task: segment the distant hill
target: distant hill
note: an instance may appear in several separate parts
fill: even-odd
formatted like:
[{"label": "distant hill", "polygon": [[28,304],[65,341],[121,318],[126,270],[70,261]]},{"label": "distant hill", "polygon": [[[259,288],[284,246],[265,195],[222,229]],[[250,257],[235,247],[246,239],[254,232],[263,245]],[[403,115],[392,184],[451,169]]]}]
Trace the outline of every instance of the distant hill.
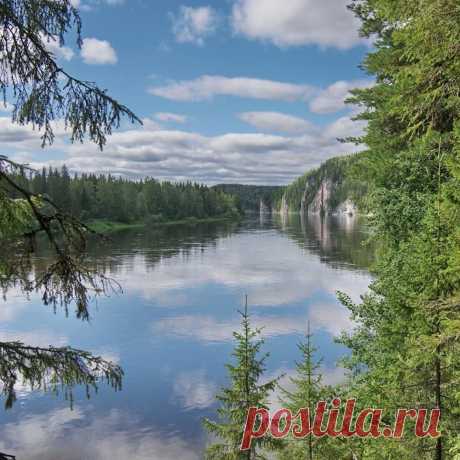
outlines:
[{"label": "distant hill", "polygon": [[267,208],[271,209],[275,203],[280,200],[285,188],[281,186],[268,186],[252,185],[230,184],[220,184],[213,187],[213,188],[226,194],[235,196],[239,201],[241,209],[247,211],[254,211],[259,212],[261,200]]}]

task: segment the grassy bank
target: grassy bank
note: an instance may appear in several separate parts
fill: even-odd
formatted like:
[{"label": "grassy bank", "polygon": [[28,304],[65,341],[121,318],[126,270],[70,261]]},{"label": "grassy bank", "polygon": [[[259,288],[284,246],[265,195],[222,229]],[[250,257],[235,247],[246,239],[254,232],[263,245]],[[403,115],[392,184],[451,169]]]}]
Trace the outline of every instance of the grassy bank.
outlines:
[{"label": "grassy bank", "polygon": [[100,233],[110,233],[129,229],[158,227],[176,225],[192,225],[206,223],[213,223],[241,219],[241,216],[223,216],[221,217],[211,217],[199,219],[193,217],[177,220],[153,222],[147,222],[123,223],[106,220],[93,220],[87,223],[87,224],[91,229]]}]

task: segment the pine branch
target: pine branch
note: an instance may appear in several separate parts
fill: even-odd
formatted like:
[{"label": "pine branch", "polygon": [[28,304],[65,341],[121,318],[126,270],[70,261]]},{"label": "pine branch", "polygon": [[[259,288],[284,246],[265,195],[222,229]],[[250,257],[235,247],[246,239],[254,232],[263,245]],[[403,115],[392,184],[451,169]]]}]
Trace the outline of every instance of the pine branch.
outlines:
[{"label": "pine branch", "polygon": [[64,45],[64,36],[73,26],[77,26],[77,46],[81,45],[80,31],[81,27],[78,11],[71,5],[70,0],[63,0],[59,3],[42,0],[34,2],[26,2],[14,0],[5,0],[0,7],[0,91],[5,102],[7,91],[15,98],[13,120],[20,124],[30,124],[44,130],[42,137],[42,146],[50,144],[54,141],[53,121],[63,119],[66,128],[71,129],[71,141],[82,141],[86,135],[102,149],[106,141],[106,136],[111,134],[113,128],[119,128],[121,116],[126,116],[130,122],[143,123],[132,111],[108,95],[106,90],[102,90],[94,83],[78,79],[72,76],[56,63],[54,57],[46,48],[46,40],[55,40],[56,35],[61,45]]},{"label": "pine branch", "polygon": [[119,366],[85,351],[66,347],[61,348],[51,347],[46,348],[27,346],[20,342],[0,342],[0,380],[3,384],[2,393],[6,396],[5,408],[11,408],[16,399],[16,393],[15,388],[19,382],[29,385],[32,390],[39,389],[57,392],[61,389],[67,399],[72,400],[72,391],[75,385],[85,385],[88,398],[91,390],[97,391],[99,381],[105,381],[116,390],[120,390],[123,371]]}]

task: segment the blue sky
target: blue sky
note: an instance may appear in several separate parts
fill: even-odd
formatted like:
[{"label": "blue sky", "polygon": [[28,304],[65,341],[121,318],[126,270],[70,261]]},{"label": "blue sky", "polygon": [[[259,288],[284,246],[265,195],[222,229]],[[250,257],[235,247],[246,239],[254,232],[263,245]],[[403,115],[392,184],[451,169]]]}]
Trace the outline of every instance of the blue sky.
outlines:
[{"label": "blue sky", "polygon": [[189,0],[74,0],[80,11],[83,23],[84,46],[79,51],[70,35],[63,49],[51,41],[47,44],[67,71],[81,78],[95,81],[145,120],[144,127],[123,125],[122,129],[113,135],[102,154],[91,144],[69,145],[63,127],[57,124],[55,145],[44,150],[40,148],[39,135],[28,128],[12,126],[7,110],[0,114],[0,141],[12,157],[39,166],[46,164],[58,166],[65,162],[74,172],[89,171],[120,174],[129,177],[151,176],[175,180],[191,179],[211,184],[222,182],[272,184],[285,184],[330,157],[356,151],[356,146],[338,143],[336,137],[360,134],[364,125],[349,120],[354,111],[342,103],[350,88],[368,86],[372,80],[357,67],[369,49],[369,43],[358,36],[358,22],[346,8],[347,0]]}]

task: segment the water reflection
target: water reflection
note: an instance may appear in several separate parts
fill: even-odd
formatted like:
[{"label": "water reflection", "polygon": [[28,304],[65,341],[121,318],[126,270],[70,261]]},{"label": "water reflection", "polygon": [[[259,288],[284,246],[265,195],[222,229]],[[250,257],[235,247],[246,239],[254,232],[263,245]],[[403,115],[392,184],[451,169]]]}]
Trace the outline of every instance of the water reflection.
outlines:
[{"label": "water reflection", "polygon": [[[128,240],[133,250],[111,255],[112,269],[108,271],[119,280],[127,293],[135,293],[162,306],[175,307],[195,304],[189,289],[216,286],[249,294],[253,306],[278,306],[297,302],[317,291],[329,292],[333,296],[337,290],[346,290],[355,298],[367,289],[368,279],[361,274],[353,275],[358,267],[347,257],[352,248],[363,251],[360,245],[364,238],[364,233],[344,232],[337,234],[335,227],[329,227],[318,236],[315,232],[318,224],[307,227],[296,226],[286,227],[286,237],[271,226],[264,226],[260,232],[250,228],[241,227],[232,235],[219,236],[204,248],[202,244],[194,241],[181,241],[182,247],[174,249],[160,241],[160,248],[146,246],[140,251],[141,243],[136,239]],[[299,254],[298,245],[305,251]],[[149,237],[140,234],[139,239]],[[146,283],[147,276],[152,282]],[[324,239],[318,239],[322,234]]]},{"label": "water reflection", "polygon": [[214,396],[217,389],[226,382],[224,363],[228,361],[232,348],[232,332],[239,327],[239,317],[235,310],[241,304],[244,294],[248,294],[255,325],[264,327],[267,349],[270,353],[268,375],[291,374],[298,355],[296,345],[310,320],[320,352],[325,358],[323,371],[327,382],[336,382],[344,377],[344,372],[336,363],[345,350],[333,342],[333,336],[354,326],[347,312],[336,300],[336,290],[342,290],[356,298],[366,290],[370,280],[366,267],[370,260],[369,250],[360,245],[366,238],[366,229],[361,222],[313,218],[302,220],[296,215],[284,220],[258,217],[244,222],[160,228],[143,231],[129,231],[114,235],[112,241],[103,245],[94,241],[89,250],[90,262],[121,283],[125,294],[101,300],[92,310],[90,324],[83,324],[59,314],[54,315],[34,296],[27,302],[12,291],[0,310],[0,335],[6,339],[24,340],[33,344],[67,344],[102,354],[119,362],[126,372],[122,393],[118,394],[104,388],[88,402],[83,391],[75,395],[76,409],[70,412],[65,401],[50,396],[24,391],[19,404],[3,415],[0,430],[0,451],[16,454],[19,459],[171,459],[199,459],[206,440],[200,422],[203,417],[213,415],[216,407]]},{"label": "water reflection", "polygon": [[[232,332],[238,330],[240,325],[237,316],[230,321],[221,321],[210,316],[188,315],[164,318],[152,324],[152,329],[155,334],[168,335],[172,335],[186,339],[191,339],[203,342],[231,342],[233,339]],[[252,324],[256,327],[263,328],[262,335],[266,338],[283,335],[300,334],[305,331],[305,325],[293,318],[272,315],[268,316],[253,315],[252,320]]]},{"label": "water reflection", "polygon": [[[315,303],[303,321],[299,321],[298,315],[272,315],[252,314],[252,324],[258,328],[262,328],[261,335],[265,338],[296,334],[305,334],[308,320],[313,331],[324,330],[335,337],[343,331],[349,331],[353,328],[353,324],[347,312],[341,305],[323,302],[325,303]],[[239,322],[237,316],[230,321],[219,320],[210,316],[192,315],[184,315],[182,316],[166,317],[152,324],[153,333],[167,336],[171,335],[186,339],[191,339],[203,342],[231,342],[233,339],[232,332],[239,329]]]},{"label": "water reflection", "polygon": [[154,459],[173,460],[181,459],[188,460],[200,460],[199,448],[185,441],[178,436],[165,433],[161,435],[157,431],[143,427],[141,423],[129,414],[118,410],[112,410],[107,415],[96,416],[77,407],[72,411],[68,409],[59,409],[40,414],[29,416],[18,422],[5,424],[2,428],[2,439],[0,443],[0,449],[6,451],[14,450],[18,459],[37,460],[80,460],[84,459],[105,460],[150,460]]},{"label": "water reflection", "polygon": [[312,253],[319,255],[321,261],[335,268],[346,268],[350,270],[360,269],[367,271],[373,260],[373,251],[368,242],[369,233],[364,217],[345,215],[332,216],[328,215],[323,217],[315,215],[306,215],[290,214],[282,218],[278,217],[277,222],[285,232],[303,248]]}]

